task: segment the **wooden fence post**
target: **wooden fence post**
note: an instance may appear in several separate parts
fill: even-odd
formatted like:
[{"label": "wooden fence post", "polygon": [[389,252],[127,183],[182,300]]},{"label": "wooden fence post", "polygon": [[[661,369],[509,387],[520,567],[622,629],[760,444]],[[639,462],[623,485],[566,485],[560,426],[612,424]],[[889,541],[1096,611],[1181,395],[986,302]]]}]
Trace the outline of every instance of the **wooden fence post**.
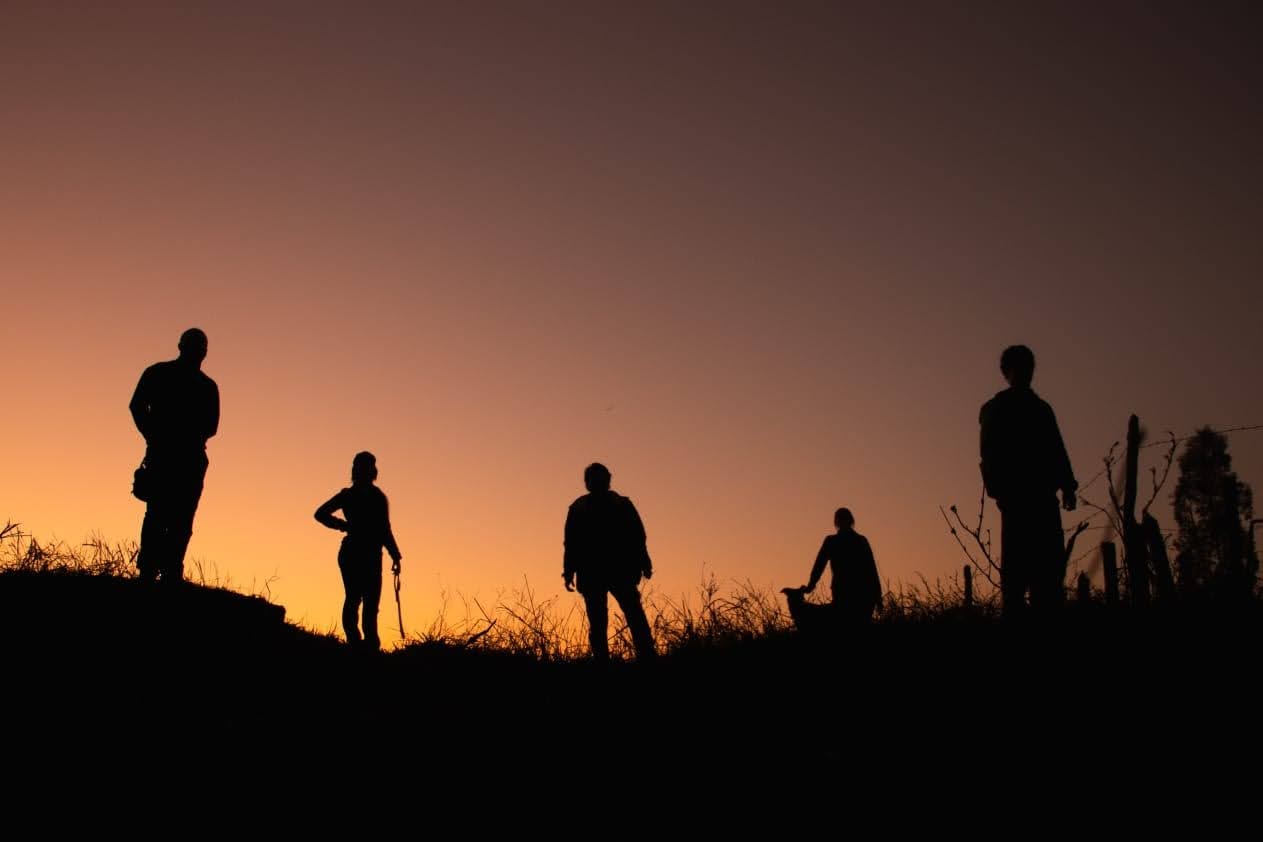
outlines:
[{"label": "wooden fence post", "polygon": [[1158,521],[1151,514],[1146,513],[1141,523],[1141,528],[1147,547],[1148,557],[1154,567],[1157,595],[1164,600],[1170,600],[1174,595],[1175,587],[1164,538]]},{"label": "wooden fence post", "polygon": [[1118,603],[1119,592],[1118,573],[1116,551],[1116,545],[1110,541],[1101,542],[1101,548],[1105,586],[1105,600],[1108,606]]},{"label": "wooden fence post", "polygon": [[1133,414],[1129,420],[1127,439],[1126,470],[1123,507],[1124,547],[1124,558],[1128,575],[1128,593],[1131,604],[1135,606],[1146,605],[1149,600],[1148,554],[1144,533],[1135,517],[1137,496],[1138,464],[1140,440],[1139,419]]}]

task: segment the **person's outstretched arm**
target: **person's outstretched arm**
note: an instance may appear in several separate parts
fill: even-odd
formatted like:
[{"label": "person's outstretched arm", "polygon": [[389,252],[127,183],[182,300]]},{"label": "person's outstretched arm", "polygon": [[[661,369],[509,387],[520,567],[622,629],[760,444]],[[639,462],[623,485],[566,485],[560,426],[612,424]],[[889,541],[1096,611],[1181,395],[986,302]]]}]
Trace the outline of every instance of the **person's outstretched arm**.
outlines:
[{"label": "person's outstretched arm", "polygon": [[139,380],[132,396],[129,407],[135,426],[148,443],[151,435],[150,422],[150,394],[151,388],[146,370]]},{"label": "person's outstretched arm", "polygon": [[863,550],[865,558],[863,560],[867,580],[866,585],[870,601],[874,609],[880,608],[882,601],[882,587],[873,552],[870,544],[865,537],[863,543]]},{"label": "person's outstretched arm", "polygon": [[383,543],[392,560],[392,572],[398,574],[401,569],[401,565],[402,555],[394,536],[390,521],[389,513],[388,502],[383,499],[383,503],[385,507],[385,533],[383,537]]},{"label": "person's outstretched arm", "polygon": [[999,438],[992,415],[991,404],[983,405],[979,413],[980,469],[986,494],[994,499],[998,499],[1001,491],[998,470],[1001,460],[998,452]]},{"label": "person's outstretched arm", "polygon": [[1064,508],[1068,511],[1072,511],[1076,508],[1077,502],[1076,495],[1078,484],[1074,476],[1068,453],[1053,410],[1048,406],[1048,419],[1051,429],[1052,464],[1056,472],[1058,487],[1062,491]]},{"label": "person's outstretched arm", "polygon": [[564,527],[563,548],[563,579],[567,591],[574,591],[574,579],[576,571],[576,557],[578,542],[577,534],[578,525],[574,507],[572,506],[568,511]]},{"label": "person's outstretched arm", "polygon": [[629,499],[627,505],[629,509],[629,542],[640,559],[641,573],[645,579],[651,579],[653,574],[652,562],[647,550],[647,537],[643,522],[639,515],[637,510]]},{"label": "person's outstretched arm", "polygon": [[807,592],[813,591],[822,575],[829,558],[829,542],[827,537],[821,547],[812,568],[808,584],[804,587]]},{"label": "person's outstretched arm", "polygon": [[204,435],[206,439],[213,437],[217,434],[220,418],[220,399],[217,385],[211,380],[209,391],[209,402],[206,422],[206,426],[204,430]]},{"label": "person's outstretched arm", "polygon": [[342,508],[342,491],[320,506],[314,514],[315,519],[323,525],[331,529],[344,532],[349,531],[349,524],[346,520],[337,517],[332,513]]}]

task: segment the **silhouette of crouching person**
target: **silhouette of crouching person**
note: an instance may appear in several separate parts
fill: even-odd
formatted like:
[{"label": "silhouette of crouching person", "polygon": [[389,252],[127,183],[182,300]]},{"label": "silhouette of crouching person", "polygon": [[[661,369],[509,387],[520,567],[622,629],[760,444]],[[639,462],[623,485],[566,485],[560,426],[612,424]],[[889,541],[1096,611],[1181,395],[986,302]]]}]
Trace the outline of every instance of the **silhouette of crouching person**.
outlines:
[{"label": "silhouette of crouching person", "polygon": [[[314,519],[329,528],[345,532],[338,554],[338,563],[345,591],[342,620],[348,644],[374,651],[380,649],[377,621],[382,585],[382,549],[386,550],[393,560],[392,573],[400,573],[402,557],[390,524],[387,497],[374,483],[378,475],[374,454],[362,451],[354,456],[351,475],[352,486],[343,489],[316,510]],[[332,514],[341,509],[344,519]]]},{"label": "silhouette of crouching person", "polygon": [[854,530],[854,517],[848,508],[840,508],[835,511],[834,522],[837,532],[825,538],[813,565],[808,583],[801,590],[802,594],[813,592],[827,565],[831,567],[832,607],[838,620],[845,625],[865,624],[872,620],[874,612],[880,608],[882,597],[880,580],[871,546],[866,538]]},{"label": "silhouette of crouching person", "polygon": [[569,508],[565,525],[563,577],[567,591],[578,590],[584,599],[589,625],[589,641],[593,659],[603,662],[609,659],[607,594],[614,597],[623,613],[629,628],[638,660],[652,659],[656,654],[652,633],[642,604],[638,586],[642,576],[646,579],[652,578],[652,563],[647,551],[645,530],[639,514],[629,499],[610,490],[611,474],[604,465],[593,463],[584,471],[584,480],[588,493],[574,501]]}]

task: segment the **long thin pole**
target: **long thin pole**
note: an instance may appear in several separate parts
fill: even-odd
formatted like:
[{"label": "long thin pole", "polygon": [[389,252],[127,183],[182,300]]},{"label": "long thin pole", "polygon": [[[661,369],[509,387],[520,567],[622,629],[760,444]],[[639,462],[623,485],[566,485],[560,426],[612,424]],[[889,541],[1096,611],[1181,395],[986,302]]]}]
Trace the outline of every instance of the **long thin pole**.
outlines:
[{"label": "long thin pole", "polygon": [[394,590],[397,607],[397,613],[401,638],[406,640],[406,635],[404,631],[400,594],[401,582],[399,572],[394,572]]}]

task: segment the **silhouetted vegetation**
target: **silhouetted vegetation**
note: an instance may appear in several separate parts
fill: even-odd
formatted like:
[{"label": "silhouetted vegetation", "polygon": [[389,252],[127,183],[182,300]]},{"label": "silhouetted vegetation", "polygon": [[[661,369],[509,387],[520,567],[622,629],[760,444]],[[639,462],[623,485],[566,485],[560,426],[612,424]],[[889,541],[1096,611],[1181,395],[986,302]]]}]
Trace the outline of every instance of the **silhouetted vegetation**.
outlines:
[{"label": "silhouetted vegetation", "polygon": [[1232,472],[1227,437],[1206,427],[1197,432],[1188,442],[1179,459],[1180,474],[1174,493],[1174,512],[1179,531],[1176,541],[1176,567],[1180,589],[1187,594],[1210,588],[1226,593],[1251,593],[1257,585],[1259,561],[1254,543],[1254,529],[1258,522],[1254,520],[1252,489]]},{"label": "silhouetted vegetation", "polygon": [[[549,661],[579,660],[588,657],[587,629],[579,604],[560,597],[541,598],[525,579],[522,585],[500,591],[489,604],[445,592],[439,612],[426,630],[416,637],[416,642],[429,645],[438,643],[474,650],[512,653]],[[760,588],[750,581],[729,583],[726,587],[711,573],[692,594],[675,597],[649,586],[641,596],[660,652],[667,653],[689,648],[724,645],[787,632],[792,626],[788,613],[781,607],[771,588]],[[611,616],[610,651],[614,659],[630,659],[635,651],[630,628],[622,615]]]},{"label": "silhouetted vegetation", "polygon": [[[1181,440],[1169,432],[1152,443],[1135,415],[1129,421],[1125,449],[1116,441],[1102,458],[1102,467],[1080,491],[1080,500],[1096,513],[1065,532],[1065,574],[1061,583],[1080,601],[1097,600],[1112,604],[1123,598],[1140,606],[1156,602],[1170,605],[1181,599],[1212,600],[1225,597],[1259,597],[1259,568],[1254,531],[1260,522],[1253,517],[1251,489],[1232,472],[1226,437],[1207,428]],[[993,600],[999,585],[1001,561],[996,555],[983,494],[976,518],[967,521],[955,505],[939,511],[965,557],[969,574],[983,588],[968,601]],[[1180,479],[1173,497],[1176,521],[1180,528],[1174,565],[1169,557],[1168,536],[1174,530],[1164,529],[1152,510],[1169,481],[1180,441],[1188,443],[1179,459]],[[1102,531],[1102,541],[1076,553],[1076,542],[1092,528]],[[1105,503],[1097,503],[1092,487],[1103,480]],[[1145,464],[1142,452],[1160,447],[1159,455]],[[1099,590],[1091,581],[1099,571],[1103,580]],[[1122,557],[1120,565],[1116,537],[1122,537]],[[923,582],[926,593],[936,590]],[[1141,483],[1142,472],[1148,474],[1147,482]],[[1093,527],[1091,518],[1104,520]],[[963,586],[956,589],[964,599]]]},{"label": "silhouetted vegetation", "polygon": [[[523,771],[556,776],[608,762],[607,754],[630,734],[645,743],[618,771],[637,769],[661,782],[775,774],[790,781],[862,755],[867,768],[901,776],[957,773],[987,756],[954,748],[1043,718],[1049,725],[1023,741],[1023,758],[1071,748],[1081,757],[1140,758],[1152,736],[1169,727],[1169,710],[1208,723],[1195,745],[1164,745],[1159,764],[1199,764],[1215,741],[1226,700],[1246,698],[1252,677],[1241,670],[1263,627],[1257,602],[1226,612],[1200,605],[1172,612],[1072,603],[1056,626],[1015,628],[999,622],[998,600],[985,592],[966,607],[961,579],[888,586],[877,622],[846,636],[804,635],[793,630],[781,596],[751,583],[723,583],[711,574],[688,599],[648,589],[645,601],[663,657],[642,665],[629,660],[633,642],[621,623],[611,628],[613,663],[601,669],[586,656],[586,629],[576,602],[541,597],[525,582],[485,603],[450,595],[429,628],[395,651],[372,655],[289,623],[266,600],[193,584],[167,590],[132,575],[134,547],[94,539],[81,546],[41,544],[9,528],[0,553],[0,611],[8,636],[6,707],[23,726],[8,742],[22,756],[76,756],[91,745],[95,757],[143,759],[171,768],[307,757],[292,774],[314,776],[370,759],[393,768],[436,768],[449,780],[517,780]],[[844,722],[800,738],[804,718],[819,710]],[[340,740],[349,723],[365,728],[364,739]]]}]

